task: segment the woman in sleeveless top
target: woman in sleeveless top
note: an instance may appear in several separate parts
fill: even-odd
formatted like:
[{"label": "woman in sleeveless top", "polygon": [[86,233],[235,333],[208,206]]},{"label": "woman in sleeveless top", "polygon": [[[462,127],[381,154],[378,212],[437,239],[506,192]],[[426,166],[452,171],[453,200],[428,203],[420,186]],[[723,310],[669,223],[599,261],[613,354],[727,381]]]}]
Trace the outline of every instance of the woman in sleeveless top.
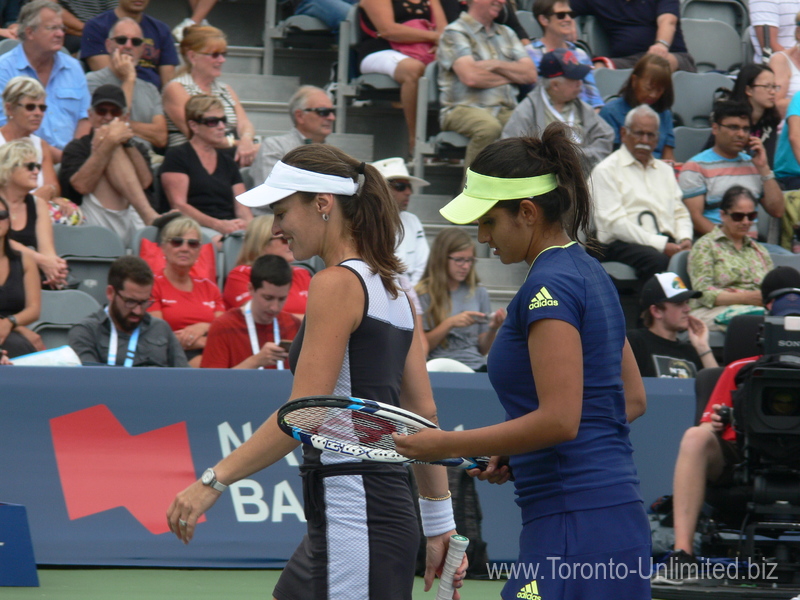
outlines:
[{"label": "woman in sleeveless top", "polygon": [[[795,38],[797,44],[785,50],[775,53],[770,59],[769,64],[775,73],[775,83],[781,87],[777,90],[776,99],[776,105],[782,117],[786,115],[787,110],[793,96],[800,88],[800,25],[795,30]],[[796,18],[800,20],[800,12]]]},{"label": "woman in sleeveless top", "polygon": [[222,102],[227,122],[226,127],[227,136],[221,147],[235,147],[235,159],[241,168],[251,165],[258,148],[254,143],[254,127],[246,114],[236,93],[230,86],[218,80],[221,74],[227,51],[227,42],[223,31],[211,26],[193,26],[185,29],[183,39],[180,44],[180,50],[185,66],[171,82],[164,87],[163,94],[164,110],[167,118],[170,148],[187,142],[188,128],[184,113],[185,104],[191,96],[199,94],[209,94],[216,97]]},{"label": "woman in sleeveless top", "polygon": [[[265,183],[237,198],[247,206],[271,206],[274,213],[273,234],[284,236],[299,261],[319,254],[327,267],[312,278],[305,319],[289,353],[295,376],[290,400],[311,395],[353,395],[397,405],[433,420],[436,413],[419,335],[408,298],[399,289],[395,278],[401,267],[393,252],[400,221],[398,209],[379,171],[329,145],[315,144],[297,147],[276,164]],[[415,513],[405,467],[369,462],[304,447],[303,473],[308,533],[282,573],[272,596],[278,600],[305,599],[313,589],[315,599],[350,600],[354,597],[387,600],[411,600],[418,538]],[[178,495],[168,510],[169,528],[184,542],[191,540],[198,519],[222,493],[210,486],[215,482],[229,485],[276,462],[299,445],[280,431],[274,412],[250,439],[206,473],[206,486],[199,480]],[[414,465],[428,550],[426,584],[431,586],[435,569],[440,569],[454,525],[445,468],[429,465]],[[336,561],[327,547],[346,548],[348,561]],[[459,588],[465,567],[463,562],[455,584]]]},{"label": "woman in sleeveless top", "polygon": [[49,207],[46,201],[29,193],[36,187],[36,178],[41,169],[41,164],[37,162],[35,148],[29,139],[23,138],[0,146],[0,194],[7,202],[11,216],[11,226],[8,234],[15,249],[32,258],[44,275],[43,284],[56,288],[62,287],[66,282],[68,271],[66,261],[57,255],[54,242],[53,227],[50,218]]},{"label": "woman in sleeveless top", "polygon": [[10,358],[44,349],[40,336],[25,326],[37,320],[40,314],[40,291],[38,271],[31,258],[12,249],[9,237],[10,227],[10,218],[9,205],[0,197],[0,351]]}]

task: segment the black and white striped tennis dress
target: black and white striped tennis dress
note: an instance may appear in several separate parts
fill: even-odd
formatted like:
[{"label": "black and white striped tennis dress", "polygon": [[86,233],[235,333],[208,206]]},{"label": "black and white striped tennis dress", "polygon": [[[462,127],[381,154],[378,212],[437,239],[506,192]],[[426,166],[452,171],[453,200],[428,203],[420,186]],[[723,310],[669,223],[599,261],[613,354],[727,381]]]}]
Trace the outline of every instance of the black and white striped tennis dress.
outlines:
[{"label": "black and white striped tennis dress", "polygon": [[[304,479],[304,499],[309,531],[285,568],[273,592],[277,600],[411,600],[419,532],[406,467],[368,462],[304,446],[304,465],[300,468]],[[380,278],[362,260],[352,259],[338,265],[352,271],[361,281],[365,295],[364,315],[360,326],[351,334],[334,394],[371,399],[398,406],[405,361],[413,337],[414,317],[407,297],[402,293],[394,300],[385,289]],[[304,321],[291,349],[290,364],[296,365],[301,350],[305,327]]]}]

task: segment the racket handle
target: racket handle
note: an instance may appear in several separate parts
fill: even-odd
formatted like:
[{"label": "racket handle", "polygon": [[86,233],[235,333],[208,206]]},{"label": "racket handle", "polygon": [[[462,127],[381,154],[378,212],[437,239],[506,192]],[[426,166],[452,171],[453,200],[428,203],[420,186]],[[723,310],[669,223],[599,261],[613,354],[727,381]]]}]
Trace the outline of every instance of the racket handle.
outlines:
[{"label": "racket handle", "polygon": [[454,592],[453,579],[457,569],[461,564],[464,555],[469,543],[469,539],[461,535],[452,535],[450,541],[449,548],[443,568],[437,593],[435,600],[452,600]]}]

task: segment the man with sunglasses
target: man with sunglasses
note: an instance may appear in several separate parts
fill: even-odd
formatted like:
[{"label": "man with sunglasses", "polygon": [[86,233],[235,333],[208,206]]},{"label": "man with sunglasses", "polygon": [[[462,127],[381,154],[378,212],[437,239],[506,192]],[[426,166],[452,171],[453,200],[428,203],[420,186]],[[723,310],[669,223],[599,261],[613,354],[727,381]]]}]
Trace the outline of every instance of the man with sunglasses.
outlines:
[{"label": "man with sunglasses", "polygon": [[83,364],[95,364],[130,367],[151,366],[188,368],[188,363],[181,345],[167,323],[149,314],[147,310],[151,303],[151,294],[154,282],[154,276],[149,266],[143,259],[133,256],[123,256],[112,263],[109,272],[106,293],[108,305],[71,328],[68,338],[69,345],[79,356]]},{"label": "man with sunglasses", "polygon": [[[250,173],[257,186],[264,182],[274,166],[287,152],[303,144],[324,143],[333,130],[333,124],[335,120],[335,110],[331,99],[323,89],[310,85],[303,85],[289,99],[288,108],[293,127],[289,132],[283,135],[270,137],[262,140],[257,154],[251,167]],[[268,208],[253,208],[253,215],[269,214]]]},{"label": "man with sunglasses", "polygon": [[110,57],[110,65],[99,70],[90,72],[85,76],[91,93],[102,85],[110,84],[121,87],[125,95],[126,103],[130,108],[130,117],[129,122],[137,140],[143,143],[150,151],[153,147],[164,148],[167,143],[167,124],[162,105],[161,95],[155,85],[137,76],[136,67],[144,51],[143,34],[140,25],[131,18],[125,17],[116,22],[110,31],[105,45]]},{"label": "man with sunglasses", "polygon": [[97,88],[93,94],[89,118],[93,129],[90,133],[69,143],[64,150],[59,179],[63,195],[81,206],[88,224],[97,225],[113,230],[120,236],[124,245],[129,246],[137,229],[151,223],[158,215],[151,203],[149,195],[153,180],[147,149],[133,140],[134,134],[128,122],[125,95],[120,87],[109,84]]},{"label": "man with sunglasses", "polygon": [[91,71],[95,71],[110,66],[112,59],[105,42],[110,36],[110,31],[117,21],[126,17],[130,18],[140,25],[142,32],[142,54],[136,66],[137,76],[153,84],[160,90],[164,84],[172,79],[179,61],[169,26],[165,23],[144,14],[150,0],[119,0],[117,7],[99,15],[85,24],[81,42],[81,59],[86,61]]}]

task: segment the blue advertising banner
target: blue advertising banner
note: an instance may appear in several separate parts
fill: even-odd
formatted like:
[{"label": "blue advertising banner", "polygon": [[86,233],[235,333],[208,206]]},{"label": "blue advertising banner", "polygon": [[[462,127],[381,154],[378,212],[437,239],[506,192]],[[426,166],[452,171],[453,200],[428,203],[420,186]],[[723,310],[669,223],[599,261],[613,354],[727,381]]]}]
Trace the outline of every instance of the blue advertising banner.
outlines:
[{"label": "blue advertising banner", "polygon": [[[190,545],[183,545],[168,531],[165,513],[175,494],[250,437],[263,421],[288,398],[293,380],[289,372],[212,370],[9,367],[0,371],[0,454],[3,464],[0,480],[0,501],[25,505],[38,564],[191,567],[281,567],[291,555],[305,532],[299,464],[300,448],[268,469],[233,485],[208,512]],[[690,423],[694,411],[693,382],[649,380],[649,412],[632,426],[632,436],[646,503],[671,490],[671,475],[680,435]],[[505,417],[485,374],[435,374],[431,376],[443,429],[472,428],[501,421]],[[518,546],[519,514],[513,503],[513,486],[478,485],[484,515],[483,532],[492,560],[514,560]]]}]

